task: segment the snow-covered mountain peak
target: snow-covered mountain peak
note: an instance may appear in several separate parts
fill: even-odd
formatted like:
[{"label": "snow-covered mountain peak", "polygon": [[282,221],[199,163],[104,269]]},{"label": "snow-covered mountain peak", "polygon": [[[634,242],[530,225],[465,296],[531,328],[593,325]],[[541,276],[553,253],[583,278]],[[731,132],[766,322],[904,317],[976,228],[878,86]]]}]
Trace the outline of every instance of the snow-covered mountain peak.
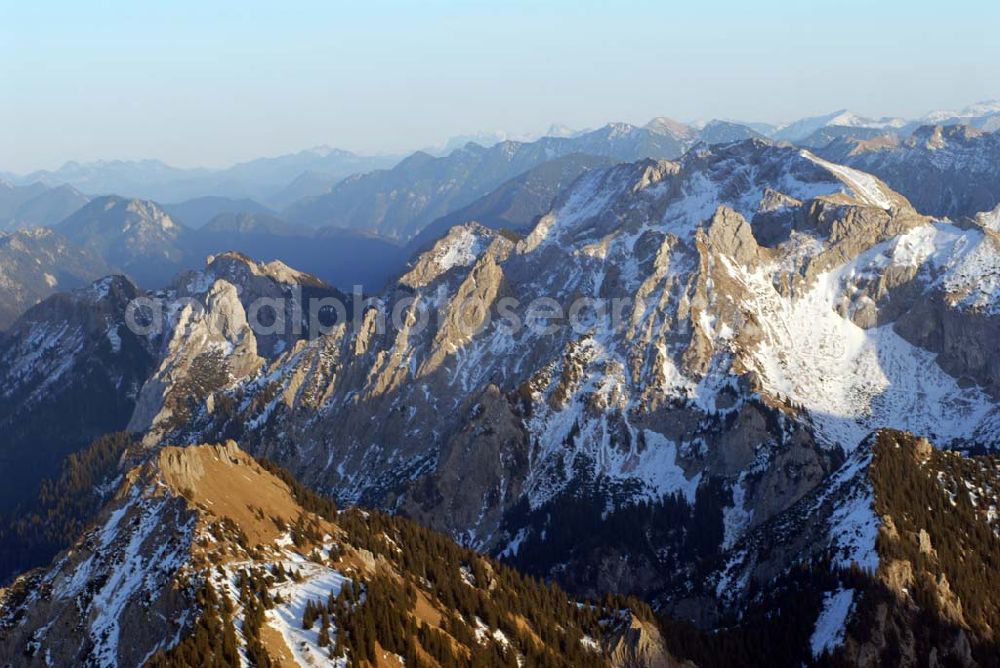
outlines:
[{"label": "snow-covered mountain peak", "polygon": [[877,129],[889,130],[903,127],[907,124],[905,119],[893,117],[886,117],[875,119],[865,117],[846,109],[842,109],[828,114],[800,119],[782,126],[775,131],[774,138],[795,142],[805,139],[820,129],[828,127],[843,127]]},{"label": "snow-covered mountain peak", "polygon": [[934,124],[941,122],[984,117],[1000,114],[1000,100],[985,100],[968,106],[960,110],[941,110],[930,112],[920,119],[927,123]]},{"label": "snow-covered mountain peak", "polygon": [[907,202],[874,177],[821,159],[806,151],[760,139],[694,149],[677,162],[645,162],[622,165],[588,173],[564,194],[551,213],[543,217],[521,245],[522,250],[530,250],[545,242],[572,245],[611,233],[637,233],[652,226],[654,220],[666,231],[683,239],[691,239],[698,226],[710,219],[720,204],[729,207],[748,221],[753,221],[759,214],[775,213],[780,203],[805,202],[820,199],[844,206],[910,209]]}]

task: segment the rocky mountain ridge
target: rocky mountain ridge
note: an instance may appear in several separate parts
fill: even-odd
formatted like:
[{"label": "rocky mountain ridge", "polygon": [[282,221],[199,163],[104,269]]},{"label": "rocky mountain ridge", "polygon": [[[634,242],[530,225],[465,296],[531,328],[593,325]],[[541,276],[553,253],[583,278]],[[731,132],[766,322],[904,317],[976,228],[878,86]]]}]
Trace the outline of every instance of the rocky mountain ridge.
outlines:
[{"label": "rocky mountain ridge", "polygon": [[966,125],[930,125],[919,127],[908,138],[892,134],[863,138],[845,137],[834,141],[820,150],[823,157],[876,175],[898,191],[906,195],[918,210],[927,214],[956,220],[971,217],[980,212],[993,209],[1000,201],[996,194],[1000,189],[1000,174],[996,168],[1000,134],[982,131]]},{"label": "rocky mountain ridge", "polygon": [[22,229],[31,229],[41,227],[49,227],[59,222],[86,204],[89,198],[70,186],[66,185],[50,188],[38,182],[18,186],[0,180],[0,230],[16,231]]},{"label": "rocky mountain ridge", "polygon": [[[679,163],[647,162],[594,171],[577,182],[523,240],[514,240],[476,225],[455,228],[412,267],[396,289],[366,311],[360,329],[339,328],[319,339],[290,347],[263,371],[249,370],[221,390],[230,411],[197,409],[181,430],[152,430],[148,439],[198,442],[218,433],[239,438],[246,448],[279,461],[309,484],[348,502],[392,508],[443,530],[472,546],[516,558],[523,547],[546,574],[574,573],[574,585],[585,592],[613,588],[646,593],[665,586],[651,562],[615,573],[544,561],[537,552],[553,539],[555,510],[564,499],[590,495],[610,511],[674,497],[709,514],[718,532],[703,539],[725,551],[749,530],[785,510],[831,475],[871,430],[886,425],[927,434],[943,445],[993,447],[997,417],[995,356],[979,333],[996,327],[996,291],[980,278],[995,270],[996,235],[927,219],[876,179],[793,148],[753,141],[691,153]],[[565,326],[548,335],[494,320],[472,335],[462,328],[463,305],[517,298],[513,311],[521,324],[530,320],[527,305],[538,297],[608,299],[632,297],[620,321],[610,325],[590,314],[577,332]],[[418,328],[423,305],[444,316],[428,327]],[[379,326],[399,303],[403,325]],[[156,416],[164,410],[155,400],[136,414]],[[131,425],[141,431],[158,423],[153,417]],[[914,376],[924,379],[922,389],[907,384]]]},{"label": "rocky mountain ridge", "polygon": [[[0,659],[21,664],[168,665],[376,665],[506,665],[510,660],[557,666],[629,666],[631,658],[643,657],[643,665],[678,665],[665,649],[654,623],[649,630],[628,609],[575,605],[559,591],[525,580],[510,570],[407,523],[359,511],[339,512],[330,504],[288,482],[281,472],[261,466],[230,441],[227,445],[163,449],[125,473],[122,482],[93,527],[46,572],[27,575],[0,594]],[[56,626],[77,628],[74,634],[55,634]]]},{"label": "rocky mountain ridge", "polygon": [[[309,288],[334,297],[309,275],[225,253],[157,295],[174,315],[155,342],[155,365],[137,396],[128,426],[150,448],[236,439],[245,450],[285,465],[302,482],[347,504],[376,507],[411,517],[475,549],[498,555],[533,574],[556,580],[580,596],[612,591],[638,594],[657,603],[659,613],[693,622],[701,629],[750,628],[761,609],[800,613],[789,648],[799,660],[866,645],[853,629],[859,592],[875,577],[892,584],[888,546],[879,543],[887,502],[869,433],[888,427],[926,436],[945,449],[995,450],[1000,426],[996,340],[1000,254],[993,212],[959,223],[924,216],[882,180],[798,148],[754,139],[693,150],[677,161],[647,160],[586,171],[522,237],[472,223],[457,226],[416,259],[394,287],[358,305],[356,321],[333,321],[322,335],[253,331],[248,323],[252,302],[261,297],[284,298],[290,323]],[[936,650],[964,660],[993,640],[966,618],[964,637],[948,631]],[[965,606],[977,599],[947,571],[930,569],[946,620],[956,607],[938,577],[943,572]],[[896,634],[912,618],[896,592],[887,601],[877,628]],[[769,587],[779,596],[800,586],[810,592],[801,605],[764,606]],[[663,638],[672,652],[680,641],[666,626]],[[885,650],[876,642],[852,660]],[[974,617],[989,622],[993,613],[981,606]],[[675,654],[699,662],[696,647]]]}]

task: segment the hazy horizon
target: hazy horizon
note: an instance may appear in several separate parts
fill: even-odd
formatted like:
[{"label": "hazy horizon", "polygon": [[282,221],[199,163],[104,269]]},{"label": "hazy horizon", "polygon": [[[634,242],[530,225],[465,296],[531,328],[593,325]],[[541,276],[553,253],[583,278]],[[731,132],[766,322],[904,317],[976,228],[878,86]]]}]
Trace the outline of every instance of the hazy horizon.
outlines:
[{"label": "hazy horizon", "polygon": [[863,115],[917,117],[938,109],[956,109],[1000,95],[1000,47],[991,34],[1000,10],[961,0],[929,26],[919,4],[845,2],[819,22],[812,7],[785,7],[773,0],[749,7],[727,2],[700,8],[637,2],[625,6],[559,2],[540,9],[524,2],[497,8],[482,2],[458,8],[439,2],[337,7],[316,2],[281,8],[260,2],[197,4],[186,0],[163,8],[108,1],[88,8],[65,2],[5,3],[0,36],[0,81],[8,100],[0,109],[0,170],[23,174],[73,161],[157,159],[175,167],[224,167],[257,157],[280,155],[323,145],[365,154],[401,154],[442,144],[452,137],[499,130],[513,136],[542,134],[553,122],[579,130],[618,121],[642,124],[659,115],[686,122],[716,118],[778,123],[846,108]]}]

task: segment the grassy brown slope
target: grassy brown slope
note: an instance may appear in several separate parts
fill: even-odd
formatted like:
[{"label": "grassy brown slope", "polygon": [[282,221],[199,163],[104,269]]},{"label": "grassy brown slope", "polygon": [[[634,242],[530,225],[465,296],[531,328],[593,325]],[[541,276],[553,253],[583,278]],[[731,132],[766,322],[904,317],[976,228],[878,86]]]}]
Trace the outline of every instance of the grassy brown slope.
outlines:
[{"label": "grassy brown slope", "polygon": [[411,521],[357,509],[338,512],[332,502],[310,491],[273,464],[257,462],[231,444],[224,446],[162,449],[156,462],[165,483],[201,512],[205,529],[214,539],[197,541],[191,562],[204,573],[213,574],[221,565],[240,563],[238,601],[230,601],[207,574],[197,594],[199,617],[192,632],[170,651],[160,653],[151,660],[153,666],[228,665],[232,655],[231,626],[242,629],[244,650],[254,665],[286,664],[293,652],[270,629],[268,611],[280,604],[281,583],[297,577],[278,566],[281,559],[272,546],[288,530],[297,552],[316,564],[348,576],[353,584],[337,596],[320,597],[310,604],[302,627],[319,630],[330,639],[321,644],[323,651],[359,666],[393,665],[401,656],[408,666],[515,666],[520,658],[524,665],[563,667],[609,666],[612,654],[627,655],[638,642],[665,661],[669,656],[653,624],[637,625],[643,632],[622,636],[638,619],[652,621],[652,612],[641,602],[611,597],[599,604],[578,604],[558,588],[524,576]]}]

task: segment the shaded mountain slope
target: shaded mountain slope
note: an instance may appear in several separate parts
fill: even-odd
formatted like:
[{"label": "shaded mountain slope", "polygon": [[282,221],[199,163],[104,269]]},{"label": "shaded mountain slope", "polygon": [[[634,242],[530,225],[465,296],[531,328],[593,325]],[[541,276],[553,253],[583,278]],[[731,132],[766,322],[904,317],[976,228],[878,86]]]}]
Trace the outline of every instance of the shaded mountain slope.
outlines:
[{"label": "shaded mountain slope", "polygon": [[504,183],[488,194],[465,207],[431,222],[407,244],[407,250],[413,254],[427,250],[453,226],[473,221],[493,229],[507,229],[517,231],[525,231],[536,222],[537,218],[549,210],[556,197],[583,173],[592,169],[608,166],[613,163],[613,159],[579,154],[548,161]]},{"label": "shaded mountain slope", "polygon": [[411,238],[432,221],[456,210],[485,195],[508,180],[554,158],[580,153],[623,160],[633,160],[644,157],[671,158],[680,156],[683,146],[673,138],[623,124],[615,124],[577,137],[569,138],[544,138],[533,143],[503,142],[487,149],[473,143],[440,159],[424,153],[413,154],[391,169],[352,177],[334,186],[328,194],[298,202],[287,209],[284,215],[290,222],[315,226],[331,226],[357,229],[403,239]]},{"label": "shaded mountain slope", "polygon": [[27,309],[55,292],[75,289],[111,272],[109,267],[99,256],[76,245],[51,230],[35,229],[6,234],[0,232],[0,330],[6,329]]},{"label": "shaded mountain slope", "polygon": [[6,513],[34,496],[41,478],[54,476],[65,456],[88,445],[98,435],[123,429],[134,410],[136,395],[155,367],[155,347],[148,338],[131,333],[124,319],[128,302],[142,293],[126,279],[119,276],[106,278],[71,293],[57,294],[28,310],[0,339],[0,464],[6,476],[0,495],[0,511]]},{"label": "shaded mountain slope", "polygon": [[945,216],[955,219],[973,216],[979,212],[993,209],[1000,201],[1000,134],[984,132],[962,125],[945,126],[937,125],[918,128],[911,136],[903,138],[891,135],[865,139],[844,138],[830,144],[821,150],[824,157],[876,175],[910,200],[919,211],[928,215]]}]

